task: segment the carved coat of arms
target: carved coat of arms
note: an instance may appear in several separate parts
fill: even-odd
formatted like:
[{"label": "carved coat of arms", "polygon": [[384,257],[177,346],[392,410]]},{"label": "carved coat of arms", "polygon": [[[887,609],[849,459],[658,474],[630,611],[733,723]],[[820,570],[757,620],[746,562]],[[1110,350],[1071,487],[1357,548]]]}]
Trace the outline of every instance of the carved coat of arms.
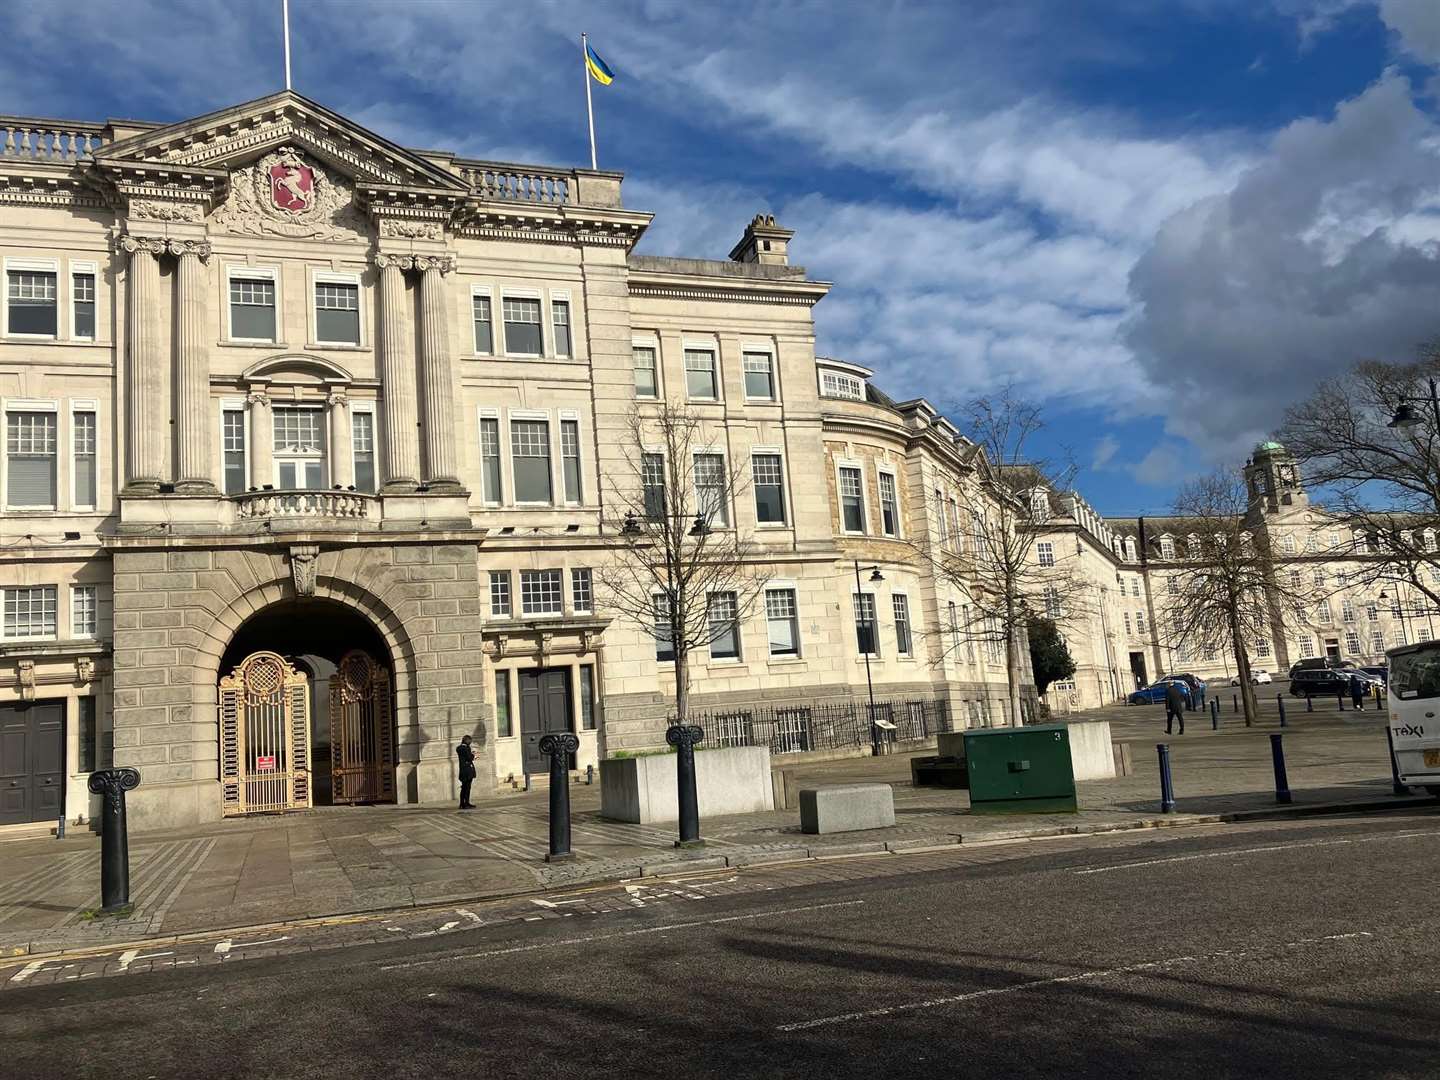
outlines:
[{"label": "carved coat of arms", "polygon": [[355,207],[353,192],[345,177],[329,175],[291,145],[267,154],[253,164],[231,174],[231,191],[225,204],[215,213],[215,223],[229,232],[315,238],[352,238],[369,234],[368,219]]},{"label": "carved coat of arms", "polygon": [[315,170],[293,159],[284,159],[268,169],[273,205],[284,212],[298,216],[313,205],[315,192]]}]

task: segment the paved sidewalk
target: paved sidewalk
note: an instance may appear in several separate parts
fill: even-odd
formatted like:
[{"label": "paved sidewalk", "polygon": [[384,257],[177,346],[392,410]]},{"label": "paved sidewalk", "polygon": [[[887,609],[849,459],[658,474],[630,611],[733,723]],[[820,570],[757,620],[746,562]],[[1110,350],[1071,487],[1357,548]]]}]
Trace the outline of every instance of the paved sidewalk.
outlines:
[{"label": "paved sidewalk", "polygon": [[[1187,735],[1165,738],[1157,709],[1106,709],[1115,739],[1132,743],[1136,776],[1081,784],[1079,814],[971,815],[966,792],[909,786],[909,754],[796,766],[801,785],[875,780],[895,784],[897,827],[828,837],[803,836],[794,810],[702,821],[705,849],[681,853],[673,849],[674,827],[620,824],[599,819],[599,785],[573,787],[573,863],[546,864],[547,808],[545,791],[495,796],[468,812],[430,807],[321,808],[306,814],[226,821],[180,833],[142,833],[131,840],[133,916],[123,919],[87,917],[99,902],[99,840],[91,834],[0,844],[0,954],[18,954],[350,913],[510,896],[583,882],[636,878],[688,869],[987,841],[1067,832],[1100,831],[1209,820],[1276,809],[1268,732],[1277,729],[1272,697],[1264,721],[1252,730],[1227,714],[1218,733],[1206,722],[1189,724]],[[1292,710],[1285,738],[1290,783],[1298,809],[1330,805],[1407,804],[1392,794],[1383,723],[1375,713],[1339,715],[1331,708],[1308,715]],[[1155,749],[1156,739],[1170,743],[1179,814],[1160,817]]]}]

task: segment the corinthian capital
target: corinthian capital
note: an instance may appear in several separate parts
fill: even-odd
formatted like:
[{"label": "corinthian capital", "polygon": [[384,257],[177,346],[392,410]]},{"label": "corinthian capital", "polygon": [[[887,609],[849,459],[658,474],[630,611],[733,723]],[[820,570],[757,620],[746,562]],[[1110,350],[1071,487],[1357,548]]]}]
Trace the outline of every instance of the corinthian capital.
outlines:
[{"label": "corinthian capital", "polygon": [[132,255],[138,252],[146,252],[157,257],[165,253],[166,247],[166,241],[161,238],[139,236],[127,233],[119,237],[117,244],[120,250]]},{"label": "corinthian capital", "polygon": [[345,390],[341,389],[331,390],[327,395],[326,401],[329,406],[344,406],[348,405],[348,395]]},{"label": "corinthian capital", "polygon": [[416,269],[420,271],[435,270],[443,274],[453,272],[455,268],[455,258],[451,255],[418,255],[414,257]]},{"label": "corinthian capital", "polygon": [[267,407],[271,404],[271,400],[267,392],[257,390],[248,392],[246,396],[247,403],[263,407]]},{"label": "corinthian capital", "polygon": [[199,258],[203,263],[212,255],[212,248],[209,240],[193,240],[171,239],[166,243],[170,254],[179,257],[191,256]]},{"label": "corinthian capital", "polygon": [[415,257],[411,255],[387,253],[375,253],[374,259],[376,266],[382,270],[393,266],[403,271],[411,269],[415,264]]}]

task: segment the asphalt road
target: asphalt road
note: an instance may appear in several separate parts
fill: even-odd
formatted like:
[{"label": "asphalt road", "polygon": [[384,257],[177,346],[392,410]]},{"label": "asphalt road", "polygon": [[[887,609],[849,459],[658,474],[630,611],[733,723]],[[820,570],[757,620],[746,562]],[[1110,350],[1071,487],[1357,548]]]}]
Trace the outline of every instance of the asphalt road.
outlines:
[{"label": "asphalt road", "polygon": [[440,937],[8,991],[0,1001],[0,1072],[17,1078],[72,1077],[827,1077],[1435,1077],[1440,1068],[1440,810],[1069,840],[915,858],[914,870],[867,878],[860,860],[847,861],[850,880],[794,885],[783,868],[753,873],[746,892],[569,918],[499,924]]}]

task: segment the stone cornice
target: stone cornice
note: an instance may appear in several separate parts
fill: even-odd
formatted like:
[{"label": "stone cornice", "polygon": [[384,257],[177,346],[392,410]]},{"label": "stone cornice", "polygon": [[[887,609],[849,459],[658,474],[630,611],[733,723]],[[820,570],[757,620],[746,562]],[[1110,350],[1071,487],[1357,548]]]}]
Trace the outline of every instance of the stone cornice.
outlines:
[{"label": "stone cornice", "polygon": [[820,289],[803,292],[762,287],[747,289],[739,289],[704,285],[682,284],[637,283],[631,280],[629,294],[634,296],[669,299],[733,303],[761,303],[811,307],[828,292],[828,284]]}]

